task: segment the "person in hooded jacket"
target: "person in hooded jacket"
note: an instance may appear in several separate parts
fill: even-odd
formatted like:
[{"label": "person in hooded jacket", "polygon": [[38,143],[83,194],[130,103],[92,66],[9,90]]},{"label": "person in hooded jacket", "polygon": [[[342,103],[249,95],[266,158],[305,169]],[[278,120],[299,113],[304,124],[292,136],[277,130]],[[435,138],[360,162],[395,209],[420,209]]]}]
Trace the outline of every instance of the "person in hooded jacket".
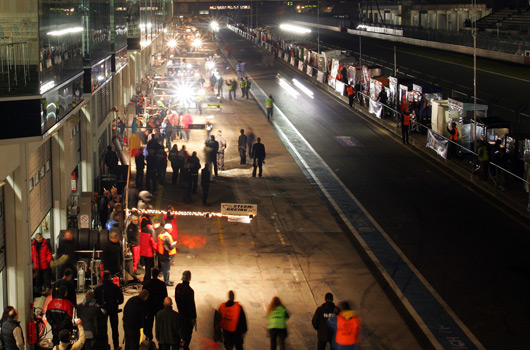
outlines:
[{"label": "person in hooded jacket", "polygon": [[95,349],[95,343],[98,336],[98,324],[103,323],[106,325],[105,315],[101,307],[98,305],[92,290],[88,290],[85,295],[85,299],[82,303],[77,305],[77,315],[82,321],[85,333],[85,341],[84,350],[90,350]]},{"label": "person in hooded jacket", "polygon": [[45,291],[49,291],[51,286],[51,273],[52,273],[50,264],[53,258],[52,253],[51,247],[48,240],[44,238],[41,233],[37,233],[35,237],[32,241],[32,256],[33,268],[37,270],[38,272],[36,280],[36,287],[40,292],[43,287]]},{"label": "person in hooded jacket", "polygon": [[331,346],[333,334],[327,323],[327,320],[336,316],[336,307],[333,301],[333,293],[326,293],[325,298],[325,303],[320,306],[316,310],[312,319],[312,324],[314,329],[317,330],[317,350],[325,350],[327,342]]}]

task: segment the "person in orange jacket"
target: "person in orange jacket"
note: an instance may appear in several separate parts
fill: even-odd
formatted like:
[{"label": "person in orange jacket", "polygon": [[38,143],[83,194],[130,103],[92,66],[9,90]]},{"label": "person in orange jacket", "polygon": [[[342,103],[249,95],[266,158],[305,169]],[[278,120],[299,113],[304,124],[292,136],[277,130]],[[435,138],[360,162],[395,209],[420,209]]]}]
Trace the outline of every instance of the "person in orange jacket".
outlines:
[{"label": "person in orange jacket", "polygon": [[231,289],[228,294],[229,300],[221,304],[218,310],[221,320],[218,326],[222,329],[224,340],[224,345],[226,350],[231,350],[235,348],[237,350],[243,350],[243,339],[248,330],[247,326],[246,317],[243,309],[239,303],[235,301],[235,294]]},{"label": "person in orange jacket", "polygon": [[361,321],[359,315],[352,309],[347,301],[344,301],[339,304],[339,313],[336,317],[328,318],[327,322],[329,327],[334,331],[332,346],[332,350],[357,350],[361,331]]}]

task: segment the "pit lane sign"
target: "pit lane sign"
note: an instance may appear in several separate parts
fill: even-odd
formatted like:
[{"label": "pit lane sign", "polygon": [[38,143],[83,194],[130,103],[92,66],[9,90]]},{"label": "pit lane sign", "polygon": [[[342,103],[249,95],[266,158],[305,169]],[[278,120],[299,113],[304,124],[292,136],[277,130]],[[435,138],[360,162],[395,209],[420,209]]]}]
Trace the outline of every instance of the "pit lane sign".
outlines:
[{"label": "pit lane sign", "polygon": [[229,203],[221,203],[221,214],[224,215],[247,216],[257,216],[257,204],[251,204]]}]

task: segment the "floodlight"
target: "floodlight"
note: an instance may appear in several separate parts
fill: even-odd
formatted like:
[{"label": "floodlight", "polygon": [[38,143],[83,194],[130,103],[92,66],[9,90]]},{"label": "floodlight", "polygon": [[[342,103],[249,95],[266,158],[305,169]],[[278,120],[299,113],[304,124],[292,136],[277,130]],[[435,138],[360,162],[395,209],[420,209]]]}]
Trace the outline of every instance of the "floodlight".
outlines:
[{"label": "floodlight", "polygon": [[306,34],[311,33],[311,30],[307,28],[297,26],[289,24],[281,24],[280,27],[280,29],[300,34]]}]

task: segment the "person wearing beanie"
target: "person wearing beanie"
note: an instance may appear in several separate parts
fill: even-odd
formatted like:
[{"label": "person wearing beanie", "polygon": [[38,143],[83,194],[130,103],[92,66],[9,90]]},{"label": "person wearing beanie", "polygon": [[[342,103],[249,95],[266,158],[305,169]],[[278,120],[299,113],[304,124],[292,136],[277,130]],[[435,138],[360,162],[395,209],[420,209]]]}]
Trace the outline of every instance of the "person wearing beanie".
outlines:
[{"label": "person wearing beanie", "polygon": [[71,342],[71,331],[67,329],[64,329],[59,332],[59,337],[60,343],[53,348],[53,350],[64,350],[68,349],[73,350],[82,350],[85,342],[85,334],[81,319],[77,319],[76,324],[78,328],[78,338],[75,342]]},{"label": "person wearing beanie", "polygon": [[182,273],[182,283],[177,284],[175,291],[175,299],[178,311],[181,318],[181,334],[184,344],[183,349],[188,350],[191,341],[193,329],[196,325],[196,321],[197,317],[196,308],[194,297],[194,290],[190,287],[191,275],[190,271],[187,270]]},{"label": "person wearing beanie", "polygon": [[316,310],[312,319],[312,324],[314,329],[317,330],[317,350],[323,350],[326,348],[326,344],[330,342],[330,347],[331,346],[333,334],[332,330],[327,326],[327,320],[336,316],[336,307],[333,301],[333,293],[326,293],[325,298],[325,303],[320,306]]}]

